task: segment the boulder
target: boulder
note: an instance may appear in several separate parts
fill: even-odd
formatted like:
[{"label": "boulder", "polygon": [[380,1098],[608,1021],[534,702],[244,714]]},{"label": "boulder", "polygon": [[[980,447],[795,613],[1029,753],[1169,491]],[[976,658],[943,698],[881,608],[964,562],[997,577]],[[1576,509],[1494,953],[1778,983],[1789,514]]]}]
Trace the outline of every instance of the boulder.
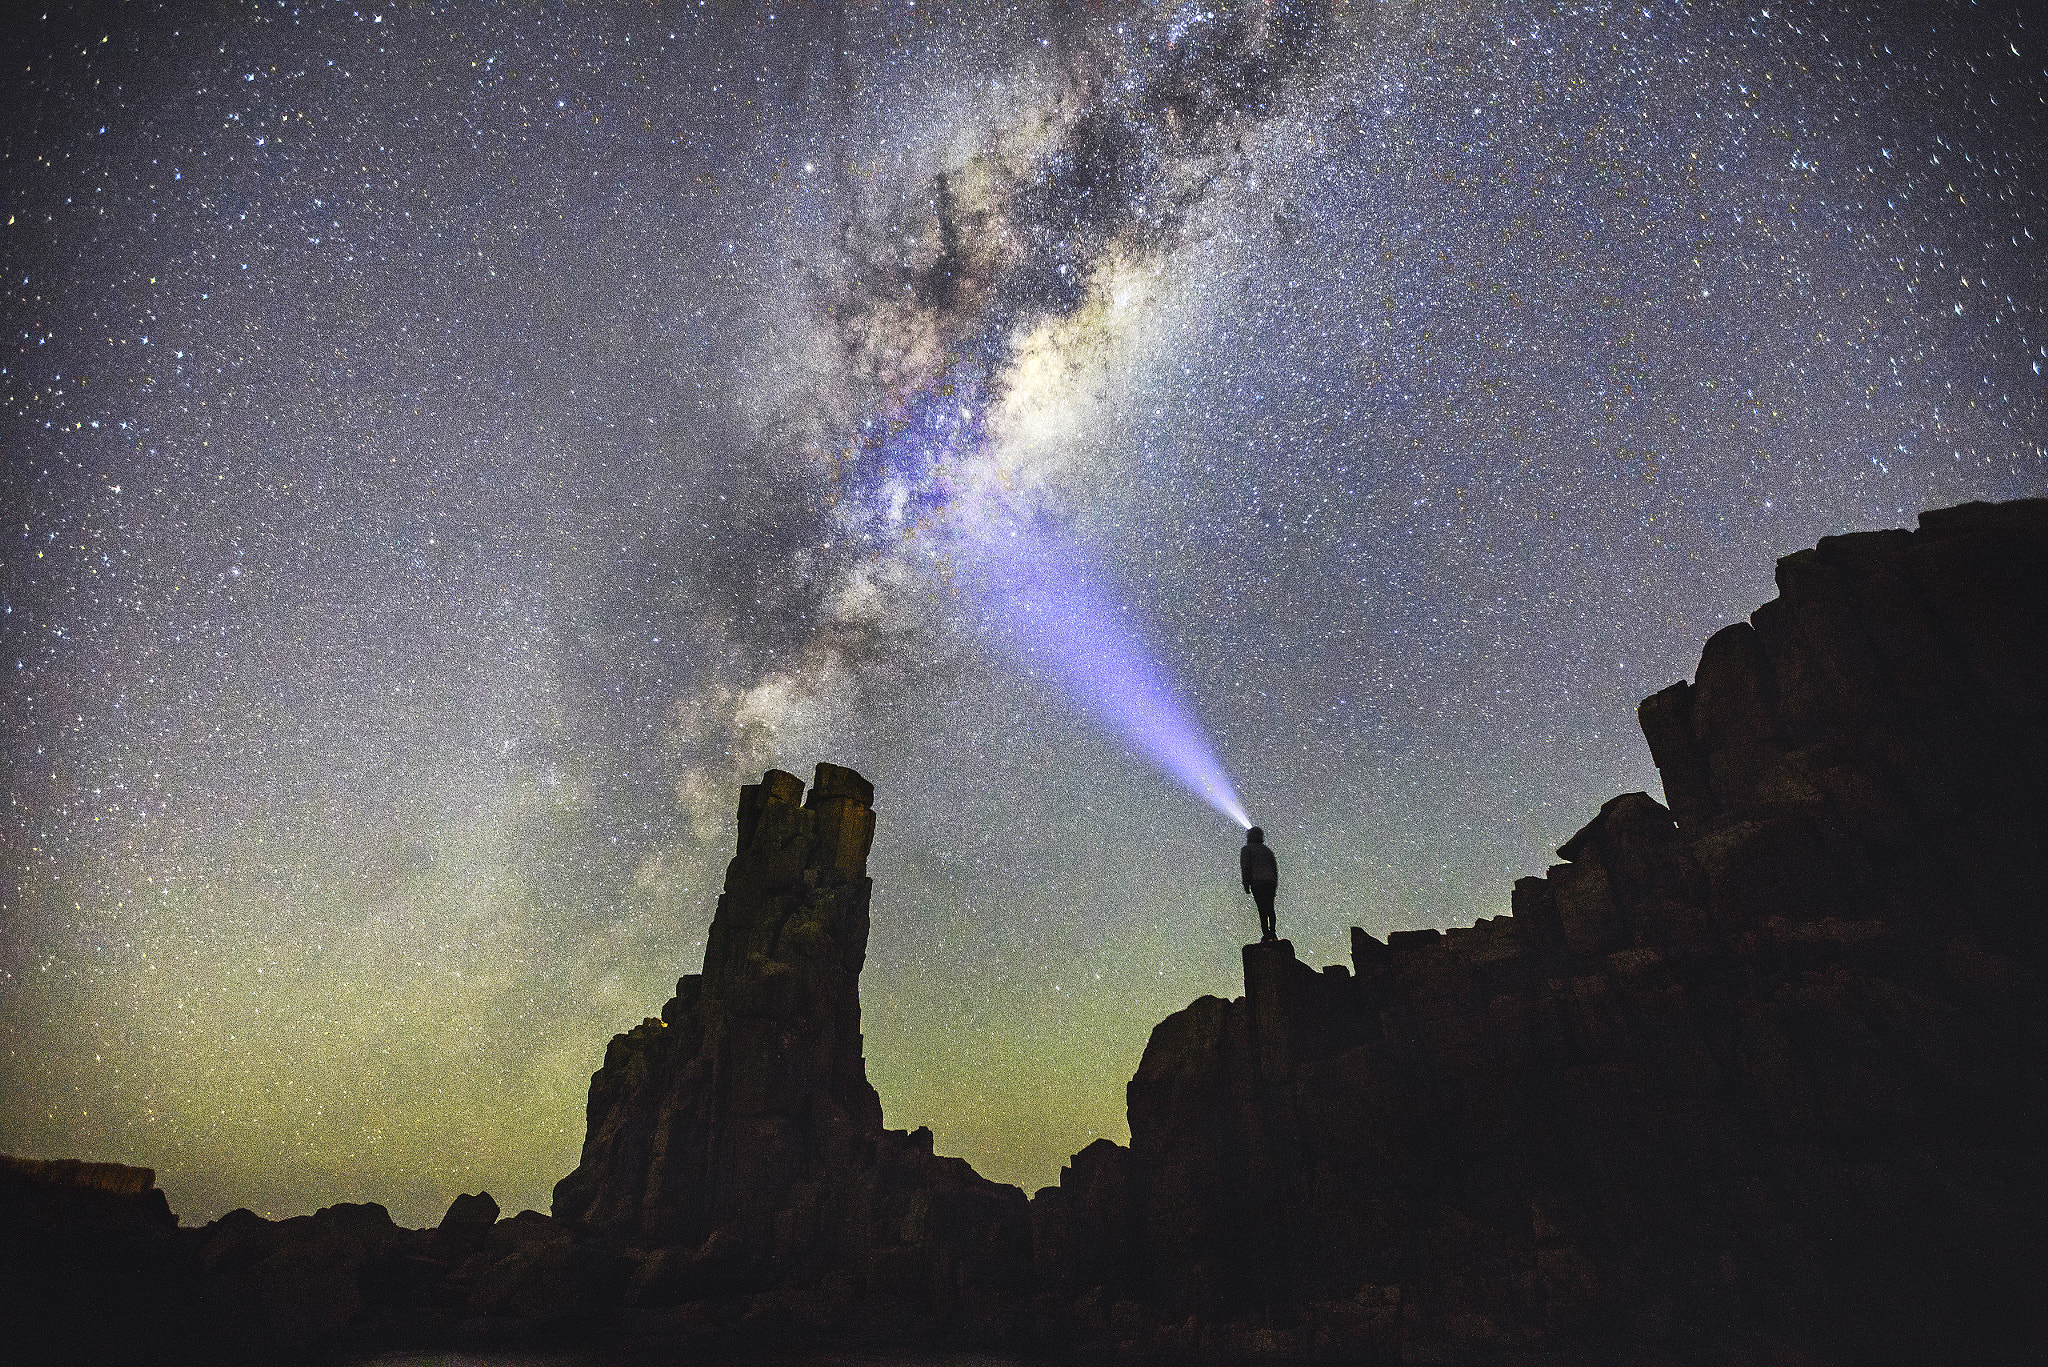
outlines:
[{"label": "boulder", "polygon": [[487,1191],[472,1195],[468,1194],[459,1195],[453,1200],[440,1225],[442,1230],[467,1227],[489,1227],[497,1221],[500,1208]]},{"label": "boulder", "polygon": [[455,1198],[435,1231],[430,1250],[433,1256],[449,1261],[458,1261],[475,1253],[481,1248],[500,1213],[498,1204],[486,1191],[475,1194],[462,1194]]}]

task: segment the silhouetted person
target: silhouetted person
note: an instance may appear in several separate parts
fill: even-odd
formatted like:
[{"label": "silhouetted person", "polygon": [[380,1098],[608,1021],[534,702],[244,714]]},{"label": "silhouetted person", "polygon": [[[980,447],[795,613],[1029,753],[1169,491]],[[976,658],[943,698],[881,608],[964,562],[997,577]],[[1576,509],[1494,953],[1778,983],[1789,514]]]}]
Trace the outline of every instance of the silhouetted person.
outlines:
[{"label": "silhouetted person", "polygon": [[1276,939],[1274,900],[1277,884],[1277,860],[1270,848],[1265,845],[1263,829],[1254,825],[1249,830],[1240,858],[1242,879],[1245,891],[1254,897],[1259,915],[1262,941],[1268,942]]}]

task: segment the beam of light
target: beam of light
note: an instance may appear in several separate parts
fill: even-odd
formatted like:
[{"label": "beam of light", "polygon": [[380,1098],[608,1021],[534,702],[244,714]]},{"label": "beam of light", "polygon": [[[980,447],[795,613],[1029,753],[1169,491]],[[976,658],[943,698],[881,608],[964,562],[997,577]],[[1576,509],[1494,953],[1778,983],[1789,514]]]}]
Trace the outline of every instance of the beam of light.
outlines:
[{"label": "beam of light", "polygon": [[1253,825],[1218,757],[1124,611],[1118,610],[1077,559],[1027,528],[1019,528],[1008,546],[998,546],[989,558],[994,574],[988,591],[1012,640],[1032,664],[1053,675],[1073,699],[1120,734],[1197,797],[1244,829]]},{"label": "beam of light", "polygon": [[1138,284],[1165,267],[1212,182],[1243,156],[1243,138],[1282,113],[1290,85],[1313,78],[1333,14],[1332,0],[1267,0],[1245,6],[1157,0],[1147,6],[1069,6],[1058,20],[1057,102],[1014,122],[1000,115],[970,162],[918,186],[892,213],[865,227],[847,220],[840,235],[843,292],[826,312],[857,402],[874,405],[831,460],[831,505],[848,542],[885,569],[858,571],[852,601],[867,601],[879,581],[901,582],[908,568],[928,569],[957,590],[960,570],[986,586],[998,633],[1167,771],[1231,819],[1250,825],[1222,767],[1136,630],[1093,582],[1043,509],[1056,495],[1066,451],[1049,456],[1076,394],[1071,377],[1139,325],[1119,281]]},{"label": "beam of light", "polygon": [[948,378],[902,400],[867,425],[888,435],[867,445],[886,474],[867,490],[866,518],[956,569],[965,569],[981,591],[998,635],[1031,666],[1054,679],[1073,700],[1124,738],[1197,797],[1244,829],[1253,825],[1213,749],[1132,621],[1104,592],[1105,585],[1061,539],[1047,517],[1032,515],[1027,500],[1003,476],[982,423],[983,382],[967,367],[957,367]]}]

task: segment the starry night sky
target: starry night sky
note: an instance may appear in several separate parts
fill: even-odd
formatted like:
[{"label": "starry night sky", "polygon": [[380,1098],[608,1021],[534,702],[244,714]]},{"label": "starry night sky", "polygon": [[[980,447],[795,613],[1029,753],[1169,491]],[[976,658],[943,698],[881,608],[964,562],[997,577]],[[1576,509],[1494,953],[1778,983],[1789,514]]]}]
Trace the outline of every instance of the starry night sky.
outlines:
[{"label": "starry night sky", "polygon": [[420,1225],[463,1190],[538,1209],[578,1156],[587,1075],[699,962],[742,782],[832,759],[877,785],[874,925],[863,989],[868,1066],[892,1126],[924,1125],[988,1176],[1036,1188],[1097,1134],[1124,1139],[1123,1092],[1154,1022],[1204,992],[1234,997],[1255,914],[1237,884],[1238,831],[1103,724],[1006,622],[995,541],[1017,532],[1061,546],[1183,693],[1280,855],[1280,929],[1312,963],[1343,960],[1349,925],[1385,932],[1489,917],[1609,795],[1658,787],[1632,708],[1691,669],[1706,636],[1770,597],[1772,559],[1831,533],[1910,524],[1921,508],[2048,493],[2048,35],[2014,4],[1877,6],[936,3],[421,6],[60,4],[8,32],[0,174],[4,863],[0,913],[0,1151],[148,1164],[185,1221],[375,1199]]}]

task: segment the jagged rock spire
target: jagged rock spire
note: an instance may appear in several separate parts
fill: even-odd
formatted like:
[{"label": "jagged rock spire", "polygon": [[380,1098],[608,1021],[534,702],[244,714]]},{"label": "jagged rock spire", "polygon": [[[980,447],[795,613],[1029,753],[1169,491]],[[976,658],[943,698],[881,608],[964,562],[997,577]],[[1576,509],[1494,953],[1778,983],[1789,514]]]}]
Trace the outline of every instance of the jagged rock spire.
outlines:
[{"label": "jagged rock spire", "polygon": [[[875,827],[872,785],[852,769],[819,763],[807,798],[801,780],[775,769],[741,790],[736,846],[707,943],[703,972],[683,977],[660,1017],[615,1037],[591,1086],[583,1161],[555,1190],[554,1214],[591,1230],[659,1250],[644,1263],[629,1299],[645,1306],[741,1288],[816,1287],[826,1278],[874,1306],[878,1297],[923,1325],[1000,1309],[977,1285],[1013,1289],[1029,1274],[1030,1234],[1022,1191],[982,1180],[963,1160],[934,1156],[930,1131],[888,1131],[863,1063],[858,985],[867,943],[872,882],[864,870]],[[795,1295],[790,1313],[809,1319],[843,1313],[846,1304]]]},{"label": "jagged rock spire", "polygon": [[866,1078],[861,1048],[858,979],[866,955],[871,884],[864,867],[874,830],[873,787],[852,769],[820,763],[807,801],[801,779],[777,769],[742,790],[738,813],[738,851],[730,863],[709,935],[702,974],[684,976],[661,1016],[615,1038],[591,1089],[583,1162],[556,1187],[555,1213],[595,1227],[672,1243],[696,1244],[720,1228],[755,1255],[791,1254],[810,1241],[789,1211],[818,1215],[817,1175],[859,1161],[881,1127],[880,1101]]}]

